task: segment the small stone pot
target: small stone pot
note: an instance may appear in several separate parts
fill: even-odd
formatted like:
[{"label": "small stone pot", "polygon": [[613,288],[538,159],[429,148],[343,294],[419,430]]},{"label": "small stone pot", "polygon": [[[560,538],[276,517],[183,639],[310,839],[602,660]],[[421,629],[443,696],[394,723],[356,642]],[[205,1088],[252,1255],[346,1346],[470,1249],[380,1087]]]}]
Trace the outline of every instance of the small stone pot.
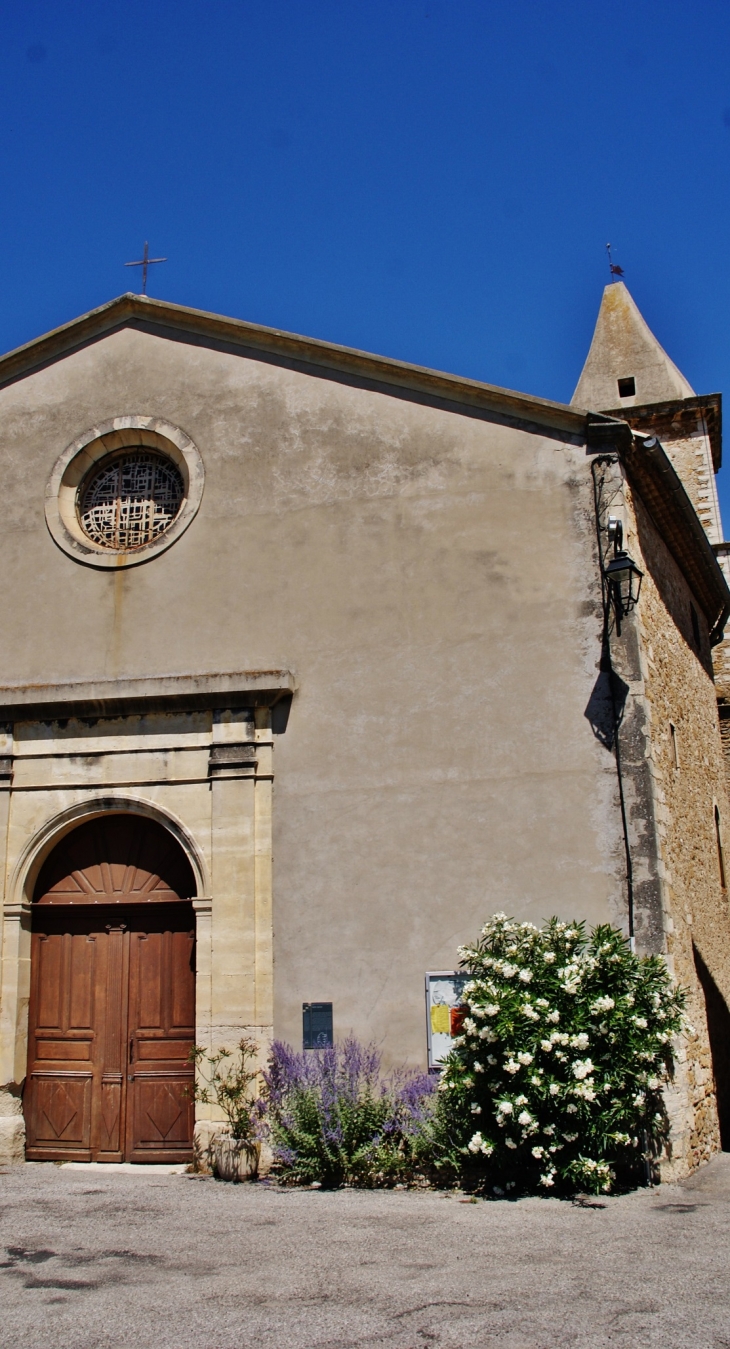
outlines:
[{"label": "small stone pot", "polygon": [[261,1144],[257,1141],[237,1139],[228,1134],[218,1134],[212,1139],[211,1148],[214,1174],[220,1179],[228,1181],[237,1182],[254,1179],[258,1172]]}]

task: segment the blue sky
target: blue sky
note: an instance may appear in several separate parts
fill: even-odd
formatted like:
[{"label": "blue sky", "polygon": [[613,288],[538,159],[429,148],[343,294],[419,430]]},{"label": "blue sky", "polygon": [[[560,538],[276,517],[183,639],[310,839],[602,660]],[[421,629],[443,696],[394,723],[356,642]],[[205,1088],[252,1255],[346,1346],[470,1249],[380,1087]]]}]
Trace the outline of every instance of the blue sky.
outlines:
[{"label": "blue sky", "polygon": [[[610,239],[630,290],[659,339],[699,393],[730,390],[730,239],[730,4],[719,0],[596,3],[550,0],[108,0],[4,0],[0,58],[0,252],[3,262],[0,350],[7,350],[135,286],[125,261],[139,256],[144,241],[170,261],[151,271],[149,291],[156,296],[422,363],[555,399],[569,401],[587,350],[607,272],[605,244]],[[719,476],[727,533],[730,528],[730,467]]]}]

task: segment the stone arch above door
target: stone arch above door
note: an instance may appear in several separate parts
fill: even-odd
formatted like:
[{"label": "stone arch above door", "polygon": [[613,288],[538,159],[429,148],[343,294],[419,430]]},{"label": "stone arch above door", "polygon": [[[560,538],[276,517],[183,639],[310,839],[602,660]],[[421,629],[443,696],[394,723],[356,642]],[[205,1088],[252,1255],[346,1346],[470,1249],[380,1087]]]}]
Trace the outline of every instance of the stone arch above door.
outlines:
[{"label": "stone arch above door", "polygon": [[193,898],[196,894],[196,885],[192,867],[182,848],[169,830],[147,816],[127,812],[97,816],[78,825],[62,838],[43,863],[34,887],[33,902],[37,904],[73,904],[169,902]]},{"label": "stone arch above door", "polygon": [[9,905],[30,904],[36,894],[39,875],[49,856],[65,838],[83,824],[104,816],[131,816],[136,820],[142,818],[156,822],[177,842],[189,863],[195,880],[194,894],[199,898],[210,894],[209,864],[197,839],[179,816],[145,797],[113,791],[85,795],[69,807],[51,816],[33,833],[28,833],[10,874],[5,904],[6,914]]}]

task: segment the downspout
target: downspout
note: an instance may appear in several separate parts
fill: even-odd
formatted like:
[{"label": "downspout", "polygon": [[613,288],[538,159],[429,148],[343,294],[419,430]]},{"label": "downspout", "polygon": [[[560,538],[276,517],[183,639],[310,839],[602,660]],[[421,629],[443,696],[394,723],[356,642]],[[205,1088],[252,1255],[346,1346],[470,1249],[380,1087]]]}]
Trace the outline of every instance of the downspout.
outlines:
[{"label": "downspout", "polygon": [[600,516],[600,501],[603,481],[599,482],[596,473],[596,468],[617,465],[621,462],[616,454],[604,454],[593,459],[591,465],[594,494],[594,509],[602,592],[603,619],[600,670],[608,676],[611,701],[613,728],[613,737],[625,858],[629,938],[631,950],[635,950],[634,913],[634,895],[633,872],[624,789],[621,757],[620,734],[621,718],[616,700],[615,675],[612,660],[610,640],[611,626],[611,595],[605,572]]}]

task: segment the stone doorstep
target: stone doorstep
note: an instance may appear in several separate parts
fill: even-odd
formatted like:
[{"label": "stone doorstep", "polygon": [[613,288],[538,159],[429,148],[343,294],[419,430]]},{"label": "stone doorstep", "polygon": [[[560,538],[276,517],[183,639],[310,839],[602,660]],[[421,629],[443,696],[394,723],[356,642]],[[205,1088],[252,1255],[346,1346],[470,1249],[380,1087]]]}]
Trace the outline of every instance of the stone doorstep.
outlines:
[{"label": "stone doorstep", "polygon": [[121,1163],[110,1163],[76,1162],[60,1162],[60,1168],[66,1169],[104,1173],[118,1172],[141,1175],[183,1175],[187,1170],[188,1163],[167,1164]]}]

